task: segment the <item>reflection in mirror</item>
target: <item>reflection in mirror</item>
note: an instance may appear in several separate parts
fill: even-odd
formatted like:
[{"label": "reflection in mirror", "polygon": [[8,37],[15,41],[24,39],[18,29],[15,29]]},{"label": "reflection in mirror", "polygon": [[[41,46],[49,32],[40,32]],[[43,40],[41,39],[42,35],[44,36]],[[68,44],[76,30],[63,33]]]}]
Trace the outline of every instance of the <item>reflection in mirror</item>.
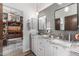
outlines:
[{"label": "reflection in mirror", "polygon": [[46,16],[43,16],[39,18],[39,30],[46,30]]},{"label": "reflection in mirror", "polygon": [[77,30],[77,26],[78,28],[77,23],[77,4],[71,4],[67,6],[60,9],[56,10],[55,15],[55,30]]}]

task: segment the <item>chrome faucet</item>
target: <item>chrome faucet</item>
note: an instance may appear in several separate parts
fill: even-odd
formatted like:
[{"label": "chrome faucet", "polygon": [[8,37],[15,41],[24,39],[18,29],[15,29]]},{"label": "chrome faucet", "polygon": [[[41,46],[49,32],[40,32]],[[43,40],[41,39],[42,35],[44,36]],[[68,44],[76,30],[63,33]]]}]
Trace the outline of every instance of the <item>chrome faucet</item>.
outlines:
[{"label": "chrome faucet", "polygon": [[69,42],[70,42],[71,37],[70,32],[68,36]]}]

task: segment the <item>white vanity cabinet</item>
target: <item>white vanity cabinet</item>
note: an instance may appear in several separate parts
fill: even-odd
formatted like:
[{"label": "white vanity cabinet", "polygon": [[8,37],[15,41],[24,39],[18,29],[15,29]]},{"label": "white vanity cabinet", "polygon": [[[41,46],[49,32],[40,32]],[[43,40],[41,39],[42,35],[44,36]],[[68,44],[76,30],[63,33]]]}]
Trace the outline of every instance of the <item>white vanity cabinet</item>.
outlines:
[{"label": "white vanity cabinet", "polygon": [[36,37],[32,39],[32,44],[31,42],[32,46],[32,51],[38,56],[69,56],[70,53],[68,49],[67,48],[67,47],[54,43],[56,42],[52,43],[51,43],[49,39],[46,39],[37,37],[36,39]]},{"label": "white vanity cabinet", "polygon": [[46,39],[44,43],[45,43],[45,56],[69,56],[70,54],[70,50],[69,52],[68,47],[59,45],[59,44],[54,43],[56,42],[53,43],[49,42],[49,40],[46,41]]},{"label": "white vanity cabinet", "polygon": [[51,48],[50,52],[51,50],[50,56],[56,56],[57,54],[57,47],[53,45],[52,44],[50,50]]},{"label": "white vanity cabinet", "polygon": [[51,56],[69,56],[69,52],[66,47],[65,47],[58,45],[52,44],[51,47]]},{"label": "white vanity cabinet", "polygon": [[68,49],[64,47],[60,46],[59,45],[57,49],[58,49],[57,51],[57,55],[60,56],[69,56],[69,52],[70,53]]},{"label": "white vanity cabinet", "polygon": [[40,56],[44,56],[44,50],[45,52],[44,48],[45,50],[44,46],[44,42],[43,39],[36,37],[35,37],[31,40],[33,42],[31,44],[32,48],[32,52],[36,54],[34,55]]},{"label": "white vanity cabinet", "polygon": [[44,39],[38,39],[38,42],[37,53],[38,56],[44,56],[45,50],[45,48]]},{"label": "white vanity cabinet", "polygon": [[37,48],[38,44],[37,46],[38,43],[37,38],[34,37],[31,41],[32,51],[34,53],[37,55]]},{"label": "white vanity cabinet", "polygon": [[50,44],[48,40],[45,40],[45,44],[44,42],[45,46],[45,56],[51,56],[51,49],[49,48],[51,48]]}]

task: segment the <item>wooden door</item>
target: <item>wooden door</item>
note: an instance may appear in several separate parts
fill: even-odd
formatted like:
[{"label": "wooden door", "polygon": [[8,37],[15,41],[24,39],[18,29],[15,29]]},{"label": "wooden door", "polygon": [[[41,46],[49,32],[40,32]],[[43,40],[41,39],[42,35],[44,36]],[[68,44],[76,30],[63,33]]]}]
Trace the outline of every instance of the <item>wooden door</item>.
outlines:
[{"label": "wooden door", "polygon": [[20,16],[21,26],[21,36],[23,39],[23,16]]},{"label": "wooden door", "polygon": [[60,30],[60,18],[56,19],[55,20],[55,30]]},{"label": "wooden door", "polygon": [[77,30],[77,15],[73,15],[65,17],[65,30]]}]

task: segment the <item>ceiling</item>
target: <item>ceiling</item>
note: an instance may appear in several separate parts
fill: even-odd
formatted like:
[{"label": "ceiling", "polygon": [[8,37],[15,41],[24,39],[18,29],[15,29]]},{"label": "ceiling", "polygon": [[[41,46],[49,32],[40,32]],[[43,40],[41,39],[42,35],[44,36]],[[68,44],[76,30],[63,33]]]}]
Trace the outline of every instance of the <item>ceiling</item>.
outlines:
[{"label": "ceiling", "polygon": [[38,12],[44,9],[53,4],[54,3],[36,3],[36,4],[38,11]]},{"label": "ceiling", "polygon": [[52,4],[54,3],[5,3],[3,4],[9,7],[11,7],[18,10],[23,11],[23,14],[28,18],[36,17],[36,12],[39,12]]},{"label": "ceiling", "polygon": [[40,11],[53,4],[54,3],[5,3],[3,4],[9,6],[14,7],[15,5],[15,9],[17,5],[18,6],[20,10],[21,6],[27,8],[27,5],[29,9],[30,8],[37,11],[38,13]]}]

